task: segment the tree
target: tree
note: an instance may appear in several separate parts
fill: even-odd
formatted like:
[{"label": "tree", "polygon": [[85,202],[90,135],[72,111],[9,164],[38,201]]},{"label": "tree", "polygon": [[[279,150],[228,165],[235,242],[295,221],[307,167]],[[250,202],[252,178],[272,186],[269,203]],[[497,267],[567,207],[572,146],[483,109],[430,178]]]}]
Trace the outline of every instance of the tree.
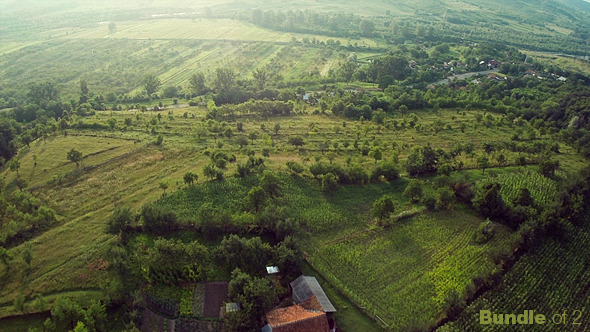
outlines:
[{"label": "tree", "polygon": [[545,177],[551,178],[555,176],[555,171],[559,169],[559,161],[553,161],[547,158],[543,158],[539,164],[539,173]]},{"label": "tree", "polygon": [[153,74],[149,74],[145,76],[143,81],[145,90],[148,96],[150,96],[156,92],[159,88],[161,86],[161,82],[159,78],[155,75]]},{"label": "tree", "polygon": [[437,209],[442,210],[448,209],[451,205],[454,199],[454,194],[453,192],[450,188],[446,187],[442,187],[437,189],[436,194],[436,205],[435,205]]},{"label": "tree", "polygon": [[209,180],[214,180],[217,176],[217,169],[216,169],[214,164],[209,164],[205,166],[203,170],[203,175],[209,178],[211,179]]},{"label": "tree", "polygon": [[162,144],[163,140],[163,136],[160,132],[157,137],[155,141],[154,142],[155,145],[160,146]]},{"label": "tree", "polygon": [[207,133],[208,132],[206,128],[205,128],[201,125],[197,125],[194,130],[194,133],[198,140],[202,140],[200,139],[205,136]]},{"label": "tree", "polygon": [[76,166],[79,166],[79,163],[82,159],[82,153],[79,151],[72,148],[67,154],[67,159],[72,162],[76,164]]},{"label": "tree", "polygon": [[12,171],[17,173],[17,176],[20,176],[19,172],[20,164],[20,160],[13,158],[8,163],[9,169]]},{"label": "tree", "polygon": [[422,186],[420,181],[416,179],[412,179],[404,191],[403,195],[408,198],[413,202],[411,203],[415,203],[417,202],[422,198],[423,194]]},{"label": "tree", "polygon": [[514,201],[514,205],[519,206],[532,206],[534,205],[534,201],[528,188],[521,188],[518,193],[517,197],[515,197]]},{"label": "tree", "polygon": [[497,158],[497,161],[500,166],[504,166],[507,160],[506,159],[505,155],[503,154],[499,154]]},{"label": "tree", "polygon": [[282,196],[281,182],[277,176],[273,173],[269,171],[265,171],[261,179],[261,186],[269,197],[274,198]]},{"label": "tree", "polygon": [[290,144],[297,147],[301,146],[305,144],[304,139],[300,136],[292,136],[291,138],[290,136],[288,140]]},{"label": "tree", "polygon": [[30,241],[25,243],[24,248],[22,253],[23,257],[23,260],[30,269],[34,252],[34,246],[32,242]]},{"label": "tree", "polygon": [[303,164],[302,166],[301,164],[291,161],[290,161],[286,163],[287,169],[288,167],[290,171],[295,174],[299,174],[303,172],[304,170]]},{"label": "tree", "polygon": [[369,153],[369,156],[375,159],[375,163],[380,160],[382,159],[382,150],[377,146],[376,146],[372,148]]},{"label": "tree", "polygon": [[478,156],[477,163],[480,168],[482,168],[482,174],[485,174],[485,169],[490,167],[490,163],[488,158],[484,155]]},{"label": "tree", "polygon": [[234,86],[235,82],[235,72],[230,68],[226,67],[216,68],[216,76],[215,85],[218,90],[225,91],[230,90]]},{"label": "tree", "polygon": [[375,201],[372,206],[371,211],[372,216],[380,220],[388,219],[389,215],[394,212],[395,208],[394,203],[391,197],[387,195],[385,195]]},{"label": "tree", "polygon": [[107,221],[107,228],[106,230],[108,234],[118,235],[124,232],[132,224],[135,219],[135,215],[129,208],[125,207],[116,207],[115,209]]},{"label": "tree", "polygon": [[111,130],[114,130],[116,126],[116,122],[117,122],[115,118],[110,118],[107,122]]},{"label": "tree", "polygon": [[14,308],[23,313],[26,311],[24,309],[25,297],[21,290],[15,299],[13,303]]},{"label": "tree", "polygon": [[248,133],[248,137],[252,142],[252,144],[254,144],[254,140],[258,139],[258,134],[254,131],[249,134]]},{"label": "tree", "polygon": [[11,263],[13,259],[12,253],[10,252],[5,248],[1,246],[0,247],[0,262],[2,262],[6,269],[6,270],[10,270],[11,264]]},{"label": "tree", "polygon": [[268,80],[269,76],[268,72],[264,69],[258,68],[252,74],[252,75],[255,80],[257,84],[258,89],[262,91],[263,90],[265,89],[267,80]]},{"label": "tree", "polygon": [[80,81],[80,88],[81,92],[80,99],[80,103],[85,103],[88,101],[89,95],[89,90],[87,82],[88,81],[84,78],[83,77]]},{"label": "tree", "polygon": [[262,316],[271,309],[277,300],[275,287],[272,287],[268,279],[262,278],[254,277],[236,268],[232,273],[229,285],[229,297],[234,301],[241,303],[241,310],[234,313],[230,313],[226,322],[230,331],[250,331],[259,330],[259,323]]},{"label": "tree", "polygon": [[196,73],[191,76],[190,81],[190,86],[191,90],[195,95],[199,95],[203,93],[207,90],[207,88],[205,84],[205,78],[203,74],[201,73]]},{"label": "tree", "polygon": [[380,167],[381,171],[381,174],[387,181],[391,183],[399,178],[399,171],[394,163],[390,162],[383,162]]},{"label": "tree", "polygon": [[249,143],[246,137],[244,136],[238,136],[236,139],[236,143],[242,148],[248,145]]},{"label": "tree", "polygon": [[382,75],[378,80],[378,87],[381,89],[385,89],[391,85],[395,84],[395,80],[393,76],[389,75]]},{"label": "tree", "polygon": [[73,332],[88,332],[88,330],[84,323],[82,321],[78,321],[75,328],[74,328]]},{"label": "tree", "polygon": [[275,135],[278,135],[278,133],[281,128],[280,124],[278,123],[276,123],[274,127],[274,131]]},{"label": "tree", "polygon": [[163,180],[159,183],[160,190],[161,189],[163,189],[163,193],[164,195],[166,194],[166,190],[167,190],[169,186],[167,182]]},{"label": "tree", "polygon": [[350,83],[357,69],[357,63],[353,61],[347,60],[342,67],[342,71],[344,78],[347,83]]},{"label": "tree", "polygon": [[332,173],[328,173],[322,176],[321,184],[321,187],[323,191],[332,195],[337,188],[338,186],[337,177]]},{"label": "tree", "polygon": [[116,24],[112,21],[111,21],[108,26],[109,30],[110,33],[114,33],[117,29]]},{"label": "tree", "polygon": [[500,184],[496,182],[486,183],[478,186],[474,197],[472,201],[474,207],[479,210],[482,215],[486,217],[494,218],[498,218],[502,217],[505,213],[505,204],[500,193]]},{"label": "tree", "polygon": [[360,21],[360,28],[362,35],[368,37],[372,36],[375,26],[374,22],[372,20],[364,19]]},{"label": "tree", "polygon": [[192,172],[188,172],[184,175],[183,179],[186,185],[192,186],[194,182],[198,180],[198,174]]},{"label": "tree", "polygon": [[162,94],[164,98],[174,98],[178,96],[178,88],[174,86],[167,86],[169,87],[165,87]]},{"label": "tree", "polygon": [[265,190],[260,186],[256,186],[252,188],[247,194],[244,201],[244,205],[247,210],[253,211],[257,213],[259,211],[266,201],[267,196]]}]

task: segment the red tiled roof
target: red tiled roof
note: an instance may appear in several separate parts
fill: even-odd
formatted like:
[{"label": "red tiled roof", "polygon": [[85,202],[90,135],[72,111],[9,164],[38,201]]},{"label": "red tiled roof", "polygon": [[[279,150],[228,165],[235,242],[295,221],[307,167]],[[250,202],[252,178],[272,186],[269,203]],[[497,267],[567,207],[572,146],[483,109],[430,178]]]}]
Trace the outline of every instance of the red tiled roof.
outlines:
[{"label": "red tiled roof", "polygon": [[320,332],[329,331],[328,321],[325,313],[320,311],[306,309],[301,305],[296,305],[278,309],[268,312],[266,315],[267,322],[272,328],[273,332],[304,332],[315,331]]}]

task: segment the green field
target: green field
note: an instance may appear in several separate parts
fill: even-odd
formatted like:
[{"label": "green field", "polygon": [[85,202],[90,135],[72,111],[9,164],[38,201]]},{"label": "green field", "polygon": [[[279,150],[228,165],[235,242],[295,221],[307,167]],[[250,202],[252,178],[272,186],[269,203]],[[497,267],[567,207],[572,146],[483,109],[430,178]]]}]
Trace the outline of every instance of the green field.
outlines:
[{"label": "green field", "polygon": [[[539,331],[588,331],[590,320],[588,311],[590,306],[588,294],[590,276],[588,267],[590,263],[586,249],[590,240],[589,228],[587,224],[581,228],[577,228],[564,244],[564,241],[549,240],[540,247],[524,255],[510,270],[504,277],[500,284],[493,289],[485,293],[466,308],[458,319],[441,327],[437,331],[445,332],[456,331],[497,331],[498,327],[479,324],[479,310],[489,310],[495,313],[522,314],[524,310],[534,310],[535,314],[544,314],[547,318],[547,325],[538,325],[534,328]],[[522,326],[509,326],[502,329],[508,331],[520,331]],[[557,315],[563,315],[564,313],[568,316],[560,319]]]}]

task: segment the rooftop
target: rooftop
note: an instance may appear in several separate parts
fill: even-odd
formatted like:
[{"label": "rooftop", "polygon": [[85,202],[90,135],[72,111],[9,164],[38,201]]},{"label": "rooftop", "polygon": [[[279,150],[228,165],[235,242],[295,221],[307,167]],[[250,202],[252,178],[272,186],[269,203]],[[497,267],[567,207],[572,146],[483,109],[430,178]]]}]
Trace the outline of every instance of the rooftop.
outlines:
[{"label": "rooftop", "polygon": [[316,278],[311,276],[304,276],[302,275],[290,284],[293,290],[293,299],[295,303],[299,304],[308,300],[314,296],[314,294],[321,306],[323,311],[328,313],[333,312],[337,312],[335,308],[332,304],[319,284]]},{"label": "rooftop", "polygon": [[266,317],[268,324],[266,328],[267,331],[280,332],[307,332],[311,331],[318,332],[329,331],[329,326],[327,318],[324,312],[312,310],[308,310],[299,305],[296,305],[288,307],[274,310],[267,313]]}]

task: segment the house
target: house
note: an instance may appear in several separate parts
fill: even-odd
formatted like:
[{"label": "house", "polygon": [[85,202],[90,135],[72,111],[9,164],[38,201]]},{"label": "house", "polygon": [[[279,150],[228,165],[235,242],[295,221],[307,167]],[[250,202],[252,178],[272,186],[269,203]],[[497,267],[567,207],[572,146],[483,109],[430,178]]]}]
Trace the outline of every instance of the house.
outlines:
[{"label": "house", "polygon": [[327,314],[330,319],[336,310],[319,284],[316,278],[311,276],[302,276],[290,283],[293,301],[297,304],[305,303],[309,300],[313,302],[313,297],[316,298],[320,306],[321,310]]},{"label": "house", "polygon": [[284,308],[281,308],[273,310],[267,313],[266,316],[267,325],[263,327],[262,332],[306,332],[310,331],[319,332],[329,332],[330,329],[326,313],[316,310],[312,310],[304,308],[303,305],[295,305]]},{"label": "house", "polygon": [[498,61],[494,60],[490,60],[489,62],[488,60],[488,67],[491,68],[498,68],[500,67],[500,63]]},{"label": "house", "polygon": [[536,72],[530,69],[526,70],[523,76],[524,77],[535,76],[536,74]]},{"label": "house", "polygon": [[411,69],[415,69],[417,66],[417,62],[414,60],[410,60],[409,62],[409,66]]},{"label": "house", "polygon": [[315,277],[303,275],[290,283],[292,295],[292,299],[295,305],[270,311],[266,315],[266,324],[261,332],[306,332],[310,331],[319,332],[336,332],[336,325],[332,315],[337,311],[328,298]]}]

